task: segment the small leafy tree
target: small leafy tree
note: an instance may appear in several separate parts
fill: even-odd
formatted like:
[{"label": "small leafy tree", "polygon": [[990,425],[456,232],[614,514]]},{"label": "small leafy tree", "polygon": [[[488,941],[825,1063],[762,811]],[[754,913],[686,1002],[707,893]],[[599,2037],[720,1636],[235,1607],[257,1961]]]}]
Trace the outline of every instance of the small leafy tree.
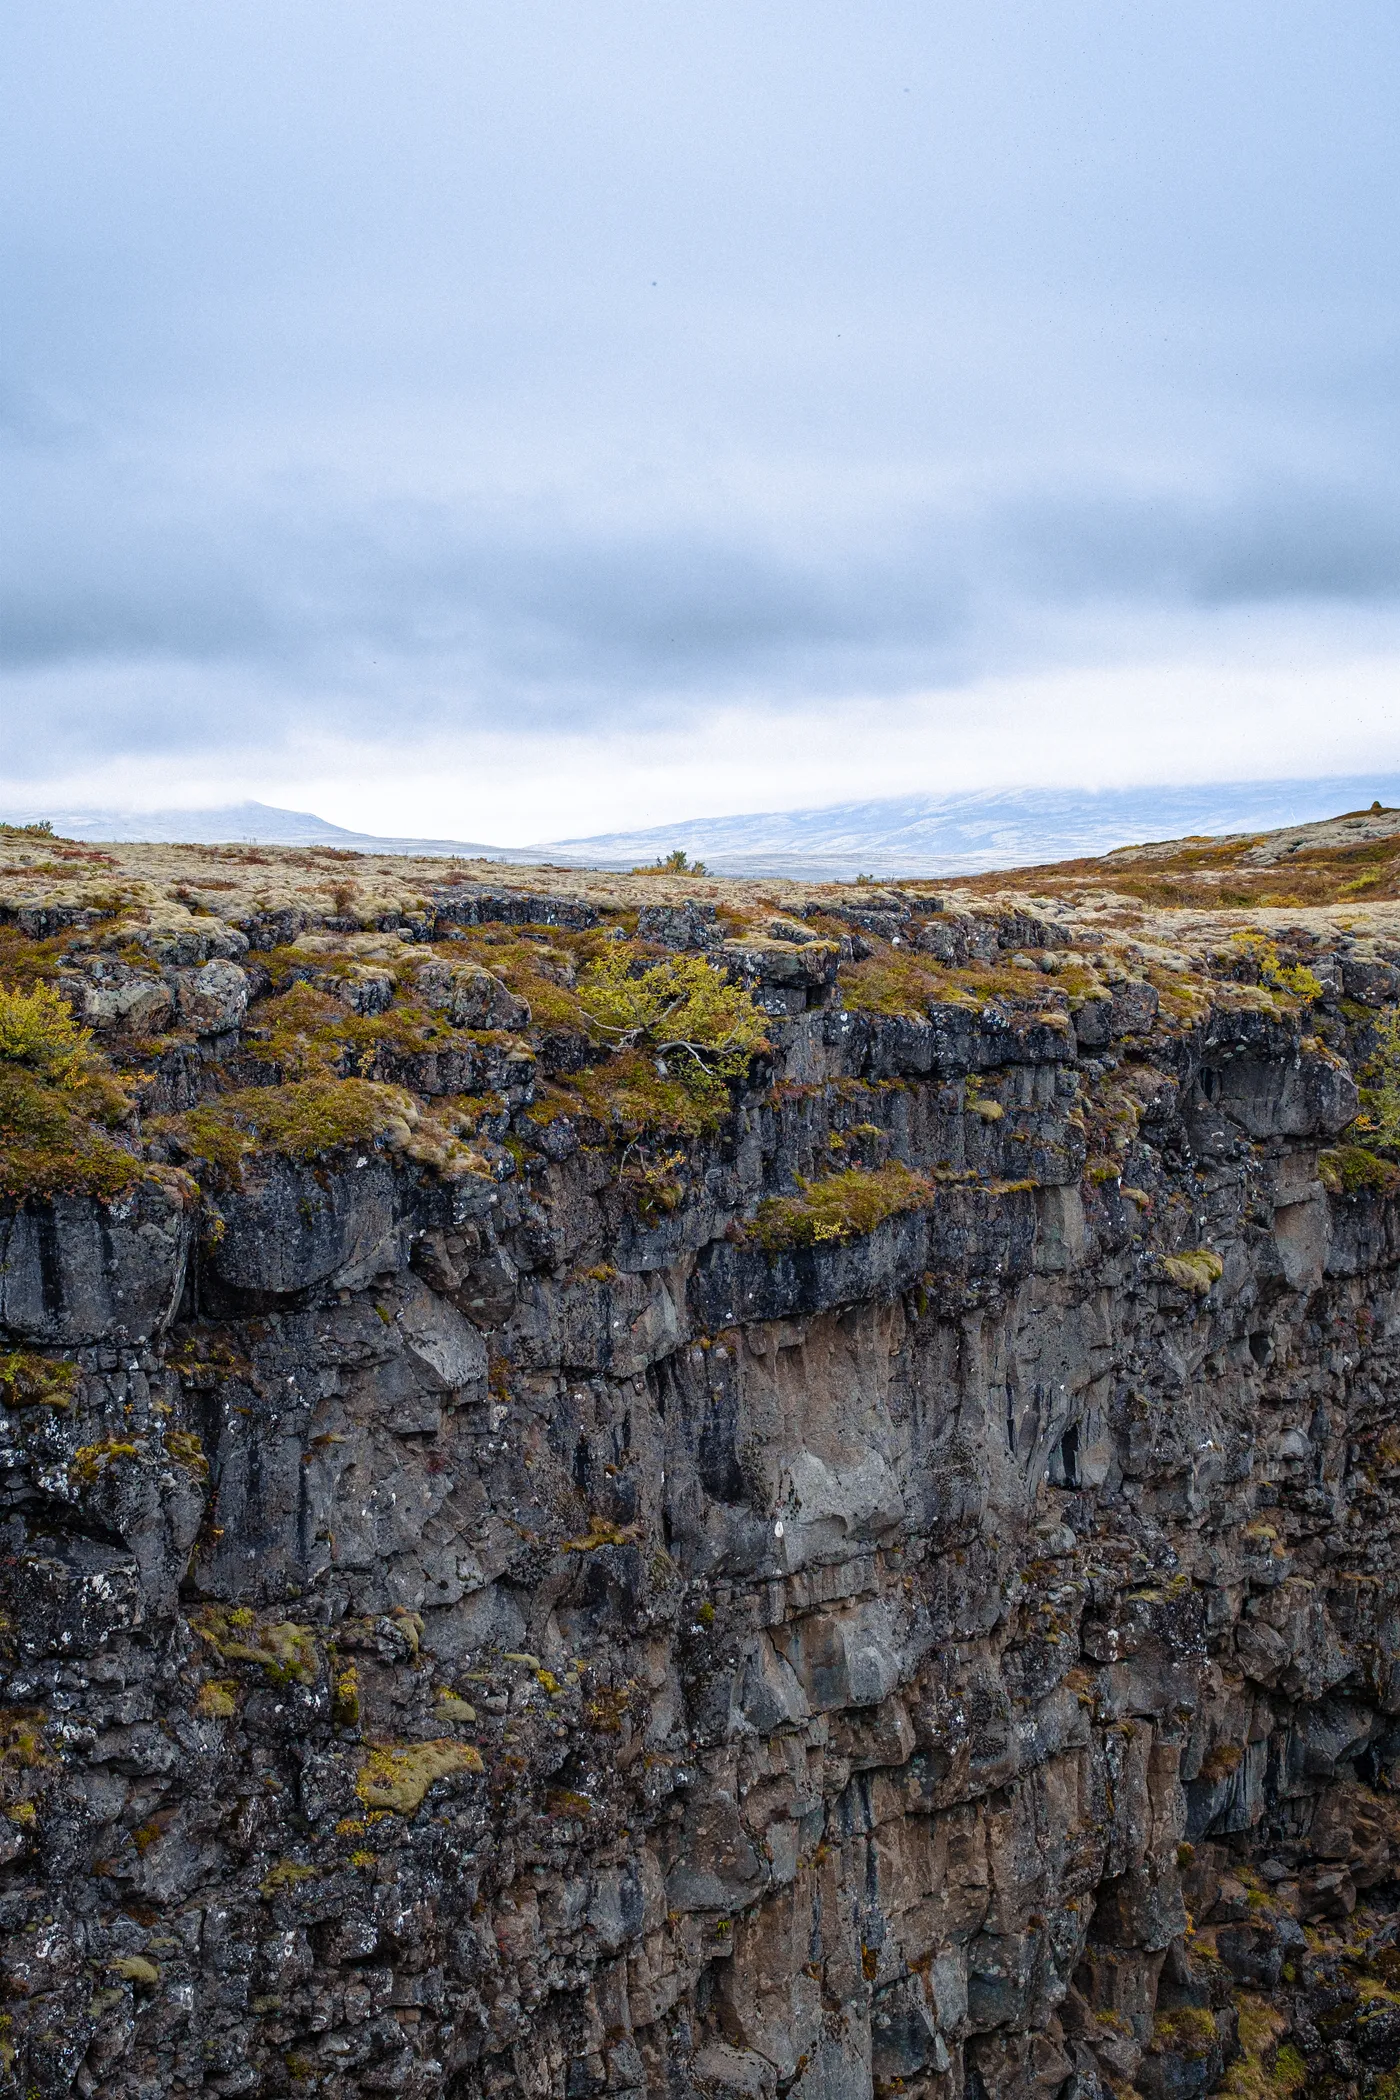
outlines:
[{"label": "small leafy tree", "polygon": [[0,1060],[25,1065],[54,1084],[73,1090],[100,1068],[101,1060],[91,1051],[91,1032],[77,1024],[67,1003],[51,986],[41,983],[28,990],[0,985]]},{"label": "small leafy tree", "polygon": [[678,847],[665,856],[659,856],[654,865],[659,871],[702,877],[708,873],[707,865],[702,861],[691,863],[685,850]]},{"label": "small leafy tree", "polygon": [[635,972],[627,954],[614,953],[590,965],[579,982],[578,998],[596,1034],[615,1049],[646,1051],[663,1076],[673,1076],[694,1092],[710,1095],[744,1073],[753,1054],[766,1047],[764,1018],[748,994],[702,957],[679,955]]},{"label": "small leafy tree", "polygon": [[30,988],[0,984],[0,1190],[14,1196],[45,1195],[64,1188],[111,1196],[130,1184],[142,1171],[135,1157],[104,1134],[129,1116],[134,1083],[114,1073],[59,994],[42,982]]}]

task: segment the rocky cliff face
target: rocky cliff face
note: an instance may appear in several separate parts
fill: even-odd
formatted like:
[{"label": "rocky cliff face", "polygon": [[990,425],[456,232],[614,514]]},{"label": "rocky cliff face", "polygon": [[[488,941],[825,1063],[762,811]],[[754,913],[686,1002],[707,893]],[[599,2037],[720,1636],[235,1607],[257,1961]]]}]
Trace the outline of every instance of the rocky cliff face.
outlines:
[{"label": "rocky cliff face", "polygon": [[[7,975],[57,989],[136,1090],[103,1139],[131,1165],[12,1169],[0,1230],[4,1494],[1,1877],[6,2091],[43,2095],[724,2096],[1067,2096],[1387,2092],[1400,2047],[1397,1544],[1400,1175],[1345,1137],[1400,982],[1387,950],[1315,912],[1259,935],[913,892],[682,896],[684,884],[525,892],[440,882],[386,911],[208,895],[11,903]],[[612,947],[636,972],[696,958],[761,1014],[769,1048],[689,1107],[646,1048],[610,1055],[579,991]]]}]

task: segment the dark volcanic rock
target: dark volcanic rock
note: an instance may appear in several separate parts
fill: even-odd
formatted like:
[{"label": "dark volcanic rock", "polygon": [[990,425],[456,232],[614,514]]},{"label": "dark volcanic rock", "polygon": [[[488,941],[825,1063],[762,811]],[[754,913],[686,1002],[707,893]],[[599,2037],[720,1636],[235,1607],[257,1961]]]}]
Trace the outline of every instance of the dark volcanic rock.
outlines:
[{"label": "dark volcanic rock", "polygon": [[[1345,1147],[1391,965],[1345,965],[1348,1012],[1305,1020],[1255,988],[1196,978],[1188,1000],[1140,957],[1055,982],[1079,935],[1023,906],[989,915],[881,889],[839,905],[840,942],[771,907],[741,935],[703,901],[645,905],[642,953],[704,953],[764,1011],[768,1044],[701,1137],[660,1135],[538,1075],[563,1069],[505,978],[462,955],[468,928],[597,929],[591,904],[462,881],[394,919],[412,959],[374,960],[370,903],[320,1005],[355,1017],[351,1049],[473,1135],[462,1157],[424,1110],[414,1153],[374,1139],[310,1160],[254,1154],[203,1191],[164,1167],[120,1201],[12,1199],[1,1216],[0,1911],[4,1927],[0,2094],[114,2100],[185,2094],[426,2100],[779,2100],[1079,2100],[1210,2093],[1243,2050],[1242,2090],[1372,2096],[1400,2062],[1400,1208],[1387,1162]],[[216,1096],[221,1059],[260,1058],[246,1002],[310,918],[273,897],[235,937],[204,916],[148,943],[156,963],[65,961],[67,995],[114,1035],[164,1015],[145,1114]],[[985,974],[877,1012],[846,991],[875,942],[892,977],[914,952]],[[441,1034],[372,1034],[409,982]],[[822,1212],[811,1195],[834,1171],[855,1208]]]}]

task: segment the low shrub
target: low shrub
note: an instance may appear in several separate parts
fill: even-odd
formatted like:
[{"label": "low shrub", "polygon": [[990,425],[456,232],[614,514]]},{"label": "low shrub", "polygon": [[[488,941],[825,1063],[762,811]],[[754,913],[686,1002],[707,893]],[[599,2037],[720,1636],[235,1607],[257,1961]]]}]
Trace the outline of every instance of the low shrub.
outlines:
[{"label": "low shrub", "polygon": [[749,995],[702,956],[678,955],[637,970],[630,957],[621,953],[600,958],[587,966],[579,982],[578,1000],[599,1040],[618,1050],[645,1048],[663,1071],[683,1081],[741,1078],[754,1054],[767,1047],[764,1017]]},{"label": "low shrub", "polygon": [[108,1199],[122,1193],[143,1175],[141,1161],[106,1133],[124,1123],[131,1114],[133,1082],[119,1077],[92,1044],[91,1032],[78,1025],[65,1001],[43,981],[26,986],[0,984],[0,1192],[19,1197],[84,1192]]}]

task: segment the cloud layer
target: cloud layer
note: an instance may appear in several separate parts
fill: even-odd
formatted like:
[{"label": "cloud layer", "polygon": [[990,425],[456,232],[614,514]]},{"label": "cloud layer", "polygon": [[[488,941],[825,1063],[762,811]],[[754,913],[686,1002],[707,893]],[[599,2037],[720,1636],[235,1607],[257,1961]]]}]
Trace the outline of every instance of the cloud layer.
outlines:
[{"label": "cloud layer", "polygon": [[325,814],[378,829],[455,827],[506,841],[682,815],[673,794],[751,809],[846,792],[1010,780],[1239,776],[1241,750],[1266,737],[1268,773],[1400,760],[1391,696],[1400,659],[1400,499],[1394,490],[1397,21],[1391,9],[1306,6],[915,5],[495,5],[143,0],[19,0],[0,219],[16,305],[0,417],[9,498],[0,530],[0,656],[9,798],[321,797]]}]

